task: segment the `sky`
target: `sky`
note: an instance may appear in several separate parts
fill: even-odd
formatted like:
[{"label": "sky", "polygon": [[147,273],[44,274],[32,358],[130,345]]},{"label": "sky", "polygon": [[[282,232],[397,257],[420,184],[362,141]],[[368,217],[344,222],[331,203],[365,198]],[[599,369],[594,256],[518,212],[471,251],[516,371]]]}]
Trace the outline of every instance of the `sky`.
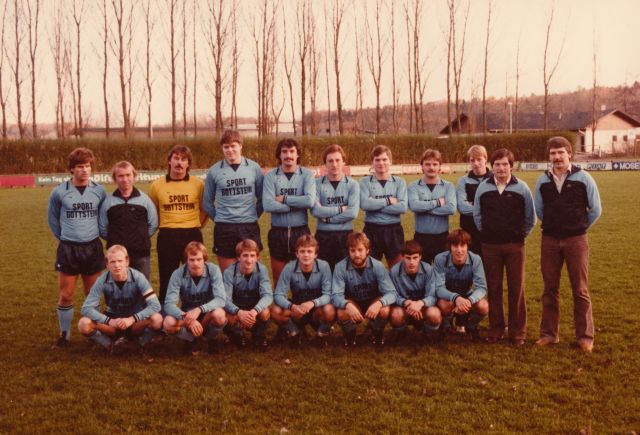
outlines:
[{"label": "sky", "polygon": [[[551,93],[592,87],[594,46],[597,56],[598,85],[605,86],[631,84],[640,78],[640,57],[638,53],[640,0],[493,0],[489,52],[487,95],[496,97],[513,96],[515,92],[516,56],[518,43],[520,47],[520,95],[543,94],[543,53],[547,25],[552,8],[554,12],[548,58],[551,65],[560,56],[557,71],[551,81]],[[421,25],[421,41],[424,75],[428,77],[425,97],[427,101],[446,100],[446,66],[448,15],[446,0],[423,0],[424,10]],[[82,48],[83,106],[93,125],[103,125],[101,67],[101,15],[98,1],[86,0],[85,19],[82,26],[83,43]],[[37,69],[38,122],[55,121],[56,86],[51,41],[56,7],[70,12],[73,0],[51,0],[42,3]],[[490,0],[473,0],[470,5],[461,86],[461,98],[481,97],[487,17]],[[167,66],[169,57],[167,0],[156,0],[151,2],[156,24],[152,38],[154,89],[153,104],[154,124],[170,123],[170,84]],[[376,0],[343,0],[346,9],[341,47],[341,78],[344,108],[355,108],[355,38],[365,36],[364,22],[367,15],[372,19]],[[395,7],[396,57],[400,103],[409,101],[406,66],[406,33],[402,5],[406,0],[381,0],[384,49],[381,94],[382,105],[391,104],[390,7]],[[240,116],[257,117],[257,99],[251,23],[259,8],[260,0],[238,0],[241,60],[239,81],[238,108]],[[202,29],[207,26],[208,2],[203,0],[186,0],[190,22],[193,1],[198,3],[195,33],[198,69],[197,110],[200,116],[212,116],[214,99],[211,93],[210,53]],[[134,34],[131,50],[134,56],[133,89],[133,111],[138,125],[145,125],[146,101],[143,91],[144,29],[141,1],[136,1],[133,20]],[[9,93],[8,120],[15,123],[15,89],[8,63],[13,62],[13,2],[9,2],[5,15],[5,59],[3,73],[3,92]],[[111,53],[109,76],[109,98],[113,124],[121,123],[119,91],[115,59]],[[317,25],[316,36],[320,49],[322,63],[327,52],[323,47],[325,36],[323,17],[324,7],[330,12],[335,0],[311,0]],[[290,120],[287,88],[282,71],[282,53],[277,58],[276,105],[286,101],[281,120]],[[289,48],[295,36],[294,20],[297,0],[268,1],[270,6],[277,5],[286,17]],[[25,38],[21,50],[25,75],[22,87],[24,113],[30,111],[30,95],[26,65],[28,51]],[[188,117],[192,117],[192,31],[190,27],[188,39]],[[365,106],[375,106],[373,81],[365,63],[363,73]],[[321,69],[318,110],[327,109],[327,91],[323,63]],[[459,6],[456,23],[460,37],[468,2],[458,0]],[[330,87],[331,107],[335,110],[335,78],[330,68]],[[298,72],[294,75],[296,100],[299,100]],[[281,41],[285,27],[279,22],[277,38]],[[69,24],[66,36],[74,41],[73,27]],[[222,114],[228,115],[230,108],[226,97]],[[109,19],[113,22],[113,11],[109,3]],[[296,103],[296,117],[300,116],[300,106]],[[28,0],[21,0],[20,5],[25,8]],[[180,97],[178,114],[182,113]],[[132,0],[124,0],[125,7]]]}]

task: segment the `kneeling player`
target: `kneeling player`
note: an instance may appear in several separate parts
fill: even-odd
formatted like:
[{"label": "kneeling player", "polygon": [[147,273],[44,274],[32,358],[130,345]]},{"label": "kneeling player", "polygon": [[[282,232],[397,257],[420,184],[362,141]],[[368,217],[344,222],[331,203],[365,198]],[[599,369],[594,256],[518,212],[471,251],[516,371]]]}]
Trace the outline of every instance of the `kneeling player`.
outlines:
[{"label": "kneeling player", "polygon": [[[169,334],[174,334],[179,338],[185,341],[185,353],[189,354],[193,353],[192,345],[196,337],[204,336],[208,343],[209,352],[213,353],[216,349],[216,338],[226,323],[226,316],[224,311],[225,297],[222,275],[218,266],[208,261],[208,254],[205,246],[201,242],[191,241],[184,250],[184,264],[174,271],[169,282],[164,307],[166,315],[164,322],[164,330]],[[181,300],[181,307],[176,306]]]},{"label": "kneeling player", "polygon": [[[129,268],[129,260],[126,248],[121,245],[114,245],[107,250],[107,270],[96,281],[92,287],[85,301],[81,310],[82,317],[78,324],[79,333],[110,350],[115,339],[119,342],[129,338],[138,337],[140,345],[144,347],[162,327],[162,317],[160,313],[160,303],[151,286],[144,275],[136,270]],[[99,312],[101,297],[105,297],[106,313]]]},{"label": "kneeling player", "polygon": [[[290,262],[284,267],[277,284],[274,297],[276,303],[271,308],[271,314],[275,322],[286,328],[288,336],[293,346],[301,344],[303,335],[301,331],[309,322],[316,330],[316,335],[319,344],[324,345],[332,324],[335,320],[335,308],[330,303],[331,294],[332,276],[329,264],[325,261],[318,259],[318,243],[312,235],[303,235],[296,241],[296,260]],[[286,299],[290,288],[291,290],[291,299]]]},{"label": "kneeling player", "polygon": [[269,307],[273,301],[273,292],[267,269],[263,264],[258,261],[260,253],[258,245],[253,240],[245,239],[237,244],[236,249],[237,261],[228,267],[223,274],[223,279],[226,295],[226,301],[225,310],[227,314],[228,326],[227,330],[232,342],[240,346],[245,346],[244,330],[251,330],[255,344],[263,347],[267,347],[266,333],[270,314]]},{"label": "kneeling player", "polygon": [[435,281],[432,267],[427,263],[422,261],[422,247],[416,240],[409,240],[404,243],[401,251],[402,261],[393,266],[390,272],[390,276],[397,292],[397,300],[391,312],[391,324],[394,329],[394,342],[400,342],[406,335],[406,329],[407,323],[412,324],[414,328],[423,330],[426,335],[430,335],[438,330],[442,319],[440,311],[436,306]]},{"label": "kneeling player", "polygon": [[334,271],[332,287],[332,303],[338,309],[337,314],[345,336],[345,346],[355,345],[357,324],[363,321],[365,317],[370,320],[370,325],[373,332],[373,343],[377,346],[383,346],[383,331],[390,314],[390,307],[396,300],[396,291],[383,264],[369,255],[370,243],[365,233],[351,233],[348,238],[349,256],[338,263]]},{"label": "kneeling player", "polygon": [[451,327],[452,316],[456,315],[457,326],[464,326],[474,341],[479,341],[478,323],[488,314],[489,306],[485,298],[487,291],[486,280],[481,257],[468,250],[471,245],[471,237],[467,232],[461,229],[457,229],[450,233],[447,239],[448,250],[437,255],[434,262],[436,294],[438,298],[438,305],[444,317],[442,332]]}]

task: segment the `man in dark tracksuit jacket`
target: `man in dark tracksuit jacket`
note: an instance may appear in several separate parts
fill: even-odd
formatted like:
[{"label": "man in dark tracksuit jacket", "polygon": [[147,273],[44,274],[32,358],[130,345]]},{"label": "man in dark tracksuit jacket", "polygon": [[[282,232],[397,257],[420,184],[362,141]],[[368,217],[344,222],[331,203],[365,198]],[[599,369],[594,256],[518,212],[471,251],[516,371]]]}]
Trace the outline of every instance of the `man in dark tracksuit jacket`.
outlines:
[{"label": "man in dark tracksuit jacket", "polygon": [[506,149],[498,149],[491,156],[494,177],[482,182],[478,188],[474,204],[474,220],[481,233],[483,258],[487,283],[489,302],[489,323],[488,342],[496,342],[502,338],[506,326],[503,310],[503,270],[507,271],[509,317],[508,330],[511,343],[516,346],[523,346],[526,334],[526,312],[524,278],[525,266],[525,237],[532,231],[536,218],[532,196],[528,186],[511,174],[514,161],[513,153]]},{"label": "man in dark tracksuit jacket", "polygon": [[590,353],[593,349],[594,329],[591,302],[588,287],[588,267],[589,249],[586,232],[602,213],[598,189],[592,177],[586,172],[570,163],[572,147],[569,141],[561,136],[550,138],[546,145],[552,168],[539,177],[535,189],[535,210],[542,222],[541,267],[544,283],[544,292],[542,296],[542,314],[540,337],[536,344],[542,346],[558,342],[560,306],[559,288],[562,265],[566,263],[573,294],[575,334],[581,350]]}]

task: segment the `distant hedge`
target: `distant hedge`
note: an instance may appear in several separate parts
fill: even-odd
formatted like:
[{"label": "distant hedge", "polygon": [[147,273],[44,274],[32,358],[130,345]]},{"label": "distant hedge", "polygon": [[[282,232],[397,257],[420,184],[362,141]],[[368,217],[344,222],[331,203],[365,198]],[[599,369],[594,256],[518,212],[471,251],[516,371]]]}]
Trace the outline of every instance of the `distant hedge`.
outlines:
[{"label": "distant hedge", "polygon": [[[222,157],[218,137],[208,137],[169,139],[111,139],[80,139],[21,141],[5,141],[0,143],[0,174],[21,174],[66,172],[66,157],[73,148],[83,146],[91,148],[97,157],[96,170],[107,171],[119,160],[129,160],[140,170],[156,170],[165,168],[167,153],[174,143],[186,143],[194,154],[194,168],[206,168]],[[520,133],[453,137],[451,140],[430,135],[396,135],[324,137],[304,137],[300,139],[303,149],[303,165],[320,165],[323,148],[334,143],[342,145],[348,154],[350,165],[361,165],[370,163],[370,150],[374,144],[385,144],[392,149],[394,164],[416,163],[424,150],[428,148],[436,148],[442,152],[444,162],[466,162],[466,151],[471,144],[483,144],[490,154],[493,150],[504,147],[512,150],[519,161],[546,161],[545,151],[546,140],[553,135],[561,135],[574,142],[575,134],[571,132],[546,132],[542,133]],[[264,166],[274,166],[276,162],[274,153],[277,137],[246,138],[244,142],[244,155],[255,160]]]}]

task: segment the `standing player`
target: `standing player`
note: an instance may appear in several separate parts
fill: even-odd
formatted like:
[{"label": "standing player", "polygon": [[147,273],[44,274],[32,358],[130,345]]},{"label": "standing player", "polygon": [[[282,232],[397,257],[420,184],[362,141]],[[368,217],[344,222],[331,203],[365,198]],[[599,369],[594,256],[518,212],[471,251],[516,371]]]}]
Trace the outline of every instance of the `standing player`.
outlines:
[{"label": "standing player", "polygon": [[409,209],[415,213],[415,231],[414,238],[422,247],[422,257],[425,262],[431,263],[437,254],[446,250],[446,244],[449,226],[448,220],[449,216],[455,214],[456,208],[456,196],[453,184],[440,178],[441,154],[438,150],[427,149],[423,154],[420,162],[424,176],[410,185],[408,189],[408,195]]},{"label": "standing player", "polygon": [[225,310],[227,314],[228,326],[228,332],[233,343],[244,347],[245,341],[243,329],[252,331],[254,343],[264,348],[268,345],[266,335],[270,313],[269,307],[273,301],[273,292],[266,267],[258,261],[260,254],[258,246],[253,240],[247,240],[240,241],[236,247],[237,261],[225,270],[223,274],[223,279],[226,295],[226,301]]},{"label": "standing player", "polygon": [[157,240],[157,246],[160,286],[159,298],[161,303],[164,303],[168,283],[172,273],[180,264],[185,246],[192,241],[203,242],[201,228],[208,217],[201,207],[203,195],[204,183],[200,178],[189,176],[189,170],[192,165],[192,152],[186,145],[174,145],[168,155],[168,171],[167,175],[156,180],[150,186],[150,196],[158,211],[160,229]]},{"label": "standing player", "polygon": [[402,261],[393,266],[390,272],[390,276],[397,292],[396,302],[391,311],[391,324],[394,328],[395,342],[400,342],[406,335],[406,327],[409,322],[415,329],[420,328],[427,337],[433,334],[439,327],[442,319],[440,311],[436,305],[435,281],[432,266],[422,260],[422,247],[416,240],[409,240],[404,243],[402,249]]},{"label": "standing player", "polygon": [[295,244],[299,237],[306,234],[310,234],[307,210],[314,206],[316,198],[316,186],[313,171],[299,166],[301,152],[300,145],[293,139],[283,139],[278,142],[275,153],[279,166],[266,174],[264,181],[263,202],[264,210],[271,213],[271,228],[268,234],[268,240],[273,279],[276,283],[281,272],[287,262],[295,259]]},{"label": "standing player", "polygon": [[254,240],[262,250],[259,224],[257,222],[263,210],[262,201],[262,193],[263,177],[261,168],[256,162],[242,156],[243,140],[239,132],[235,130],[226,130],[219,141],[225,158],[212,165],[207,174],[205,184],[203,206],[210,218],[215,222],[214,231],[214,251],[218,258],[218,263],[222,271],[235,261],[235,247],[240,240],[249,239]]},{"label": "standing player", "polygon": [[[192,354],[192,345],[196,337],[204,336],[208,343],[209,352],[214,353],[216,349],[216,338],[226,323],[226,317],[224,309],[226,300],[222,277],[219,267],[212,263],[208,262],[208,254],[205,246],[201,242],[189,242],[184,251],[184,264],[174,271],[169,282],[164,308],[166,315],[164,322],[164,330],[169,334],[174,334],[179,338],[185,341],[185,353]],[[177,307],[180,301],[182,306]]]},{"label": "standing player", "polygon": [[489,326],[488,341],[494,343],[500,340],[504,334],[505,326],[503,307],[503,276],[505,269],[507,277],[509,315],[508,332],[511,343],[516,346],[522,346],[525,341],[526,331],[525,272],[525,239],[533,228],[536,218],[532,196],[529,188],[524,182],[519,180],[511,173],[514,162],[513,152],[503,148],[492,152],[491,161],[494,176],[481,183],[477,190],[474,205],[474,221],[481,234],[484,267],[487,281],[489,304]]},{"label": "standing player", "polygon": [[588,288],[588,270],[589,248],[586,232],[601,215],[601,204],[598,190],[594,180],[587,172],[570,163],[572,148],[570,142],[562,136],[550,138],[546,145],[552,168],[539,177],[535,190],[535,205],[537,213],[542,222],[541,269],[544,282],[544,292],[542,296],[542,314],[540,337],[536,344],[542,346],[559,342],[559,325],[560,305],[559,288],[562,265],[566,263],[574,301],[574,316],[575,334],[580,348],[587,353],[593,352],[594,331],[591,301]]},{"label": "standing player", "polygon": [[104,188],[90,180],[94,159],[92,151],[86,148],[76,148],[68,155],[68,169],[72,175],[70,180],[64,182],[55,188],[50,195],[48,206],[48,224],[53,234],[59,242],[57,249],[55,268],[58,273],[58,282],[59,296],[57,310],[60,331],[60,335],[54,347],[65,347],[69,343],[73,318],[73,297],[78,275],[82,277],[85,294],[87,294],[104,267],[103,247],[99,238],[99,227],[98,223],[99,209],[106,195]]},{"label": "standing player", "polygon": [[374,346],[380,347],[384,345],[383,331],[389,317],[391,305],[396,301],[396,291],[383,264],[369,255],[370,249],[370,241],[364,233],[353,232],[349,235],[348,240],[349,256],[338,263],[334,271],[332,287],[332,303],[337,309],[337,315],[344,333],[346,347],[356,345],[356,332],[357,324],[367,318],[372,329]]},{"label": "standing player", "polygon": [[135,169],[129,161],[120,161],[114,165],[112,172],[112,178],[118,187],[111,196],[107,196],[100,209],[99,225],[101,237],[107,241],[107,248],[117,244],[125,246],[129,255],[129,263],[131,267],[143,273],[148,280],[150,276],[150,261],[151,237],[157,229],[158,225],[157,211],[153,203],[147,195],[135,188],[134,181],[137,174]]},{"label": "standing player", "polygon": [[[329,264],[325,261],[318,259],[318,243],[312,235],[302,235],[296,243],[296,255],[297,259],[287,264],[281,274],[275,290],[274,299],[275,303],[271,308],[271,316],[277,324],[286,328],[291,344],[295,346],[301,344],[304,327],[310,323],[316,330],[316,336],[319,343],[324,345],[332,324],[335,320],[335,308],[330,304],[331,294],[332,276]],[[287,298],[291,289],[291,299]]]},{"label": "standing player", "polygon": [[480,234],[473,219],[473,209],[476,192],[478,187],[481,182],[494,176],[487,167],[487,152],[484,146],[480,145],[472,145],[469,149],[467,153],[471,169],[468,173],[459,179],[456,187],[457,207],[460,214],[460,227],[468,233],[471,237],[471,244],[469,249],[482,257]]},{"label": "standing player", "polygon": [[468,250],[472,239],[467,232],[461,229],[456,229],[450,233],[447,239],[447,251],[437,255],[434,264],[435,283],[438,300],[438,305],[444,317],[442,332],[450,328],[452,317],[456,314],[458,326],[463,326],[475,342],[480,340],[478,328],[479,324],[489,311],[489,305],[486,300],[487,286],[481,257]]},{"label": "standing player", "polygon": [[391,175],[390,168],[392,161],[391,150],[386,146],[377,144],[372,151],[372,163],[374,174],[360,179],[360,206],[365,212],[365,222],[364,231],[371,243],[371,256],[380,261],[384,255],[390,268],[402,259],[400,253],[404,238],[404,233],[401,224],[401,216],[407,211],[407,190],[406,183],[403,178]]},{"label": "standing player", "polygon": [[346,156],[342,147],[338,145],[331,145],[323,151],[323,158],[327,172],[326,176],[316,179],[316,201],[311,211],[317,219],[317,229],[316,236],[319,246],[319,252],[318,257],[328,262],[332,270],[337,262],[348,256],[347,237],[353,230],[353,220],[358,216],[360,197],[360,185],[354,180],[343,173],[346,160]]},{"label": "standing player", "polygon": [[[144,347],[162,327],[162,317],[159,313],[160,305],[157,297],[148,281],[143,274],[134,269],[129,268],[128,253],[122,245],[114,245],[107,250],[107,263],[108,271],[102,274],[92,287],[90,292],[85,301],[81,311],[82,317],[78,324],[79,333],[110,350],[115,338],[124,340],[128,338],[138,337],[139,344]],[[105,313],[99,312],[102,297],[106,306]]]}]

